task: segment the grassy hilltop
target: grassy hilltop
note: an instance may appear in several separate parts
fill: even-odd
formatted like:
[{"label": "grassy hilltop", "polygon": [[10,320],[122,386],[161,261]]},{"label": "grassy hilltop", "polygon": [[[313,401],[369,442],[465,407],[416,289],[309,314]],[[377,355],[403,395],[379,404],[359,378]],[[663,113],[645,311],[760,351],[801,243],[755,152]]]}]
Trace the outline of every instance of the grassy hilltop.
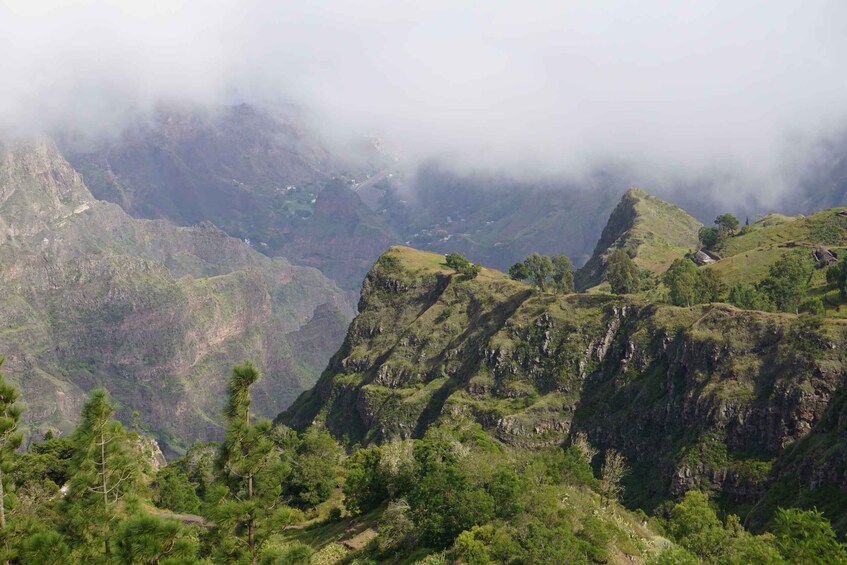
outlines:
[{"label": "grassy hilltop", "polygon": [[[806,217],[787,217],[772,214],[750,225],[749,231],[726,239],[715,249],[721,260],[707,267],[716,272],[728,286],[736,284],[756,284],[766,278],[770,267],[786,254],[798,254],[813,262],[812,253],[816,247],[823,246],[836,253],[842,261],[847,257],[847,216],[843,215],[846,208],[834,208],[815,213]],[[826,283],[826,269],[816,268],[813,273],[807,293],[808,297],[821,299],[826,310],[826,316],[842,317],[847,315],[847,310],[843,309],[844,300],[836,289]]]},{"label": "grassy hilltop", "polygon": [[697,245],[698,231],[703,225],[679,207],[666,202],[639,189],[633,188],[626,192],[612,213],[589,261],[574,274],[577,289],[586,289],[602,283],[607,256],[613,249],[622,249],[632,256],[639,268],[656,273],[663,273],[673,261]]}]

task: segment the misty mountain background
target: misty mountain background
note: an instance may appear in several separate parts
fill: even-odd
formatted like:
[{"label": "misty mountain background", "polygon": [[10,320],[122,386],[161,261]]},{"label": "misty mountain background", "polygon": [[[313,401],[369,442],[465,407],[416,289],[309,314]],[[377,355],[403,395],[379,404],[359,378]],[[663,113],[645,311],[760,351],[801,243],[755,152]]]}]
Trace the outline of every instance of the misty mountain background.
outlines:
[{"label": "misty mountain background", "polygon": [[[429,2],[424,5],[384,2],[327,2],[298,6],[228,0],[130,3],[94,0],[68,6],[57,2],[10,0],[0,5],[0,68],[5,86],[0,94],[0,131],[5,139],[66,131],[94,139],[115,139],[145,119],[155,127],[162,104],[212,109],[246,104],[271,108],[293,108],[335,155],[346,154],[362,135],[377,138],[411,170],[432,160],[462,178],[504,178],[526,187],[554,183],[596,191],[598,176],[668,194],[673,192],[740,211],[777,208],[802,209],[816,199],[815,187],[824,184],[835,190],[829,168],[837,168],[847,124],[847,77],[841,67],[847,44],[843,28],[847,7],[842,1],[708,2],[685,6],[667,2],[578,4],[544,1],[527,6],[512,2],[495,2],[482,9],[473,2]],[[324,160],[319,168],[325,176],[337,170]]]},{"label": "misty mountain background", "polygon": [[[0,211],[19,221],[7,201],[23,179],[50,187],[58,169],[97,199],[116,204],[129,215],[118,224],[135,225],[130,219],[157,219],[211,233],[210,223],[239,241],[226,244],[322,271],[334,304],[352,304],[372,263],[389,245],[402,244],[443,253],[459,251],[478,263],[502,269],[534,252],[569,255],[578,267],[589,258],[612,209],[626,190],[635,185],[678,205],[708,225],[723,211],[752,220],[772,211],[795,215],[847,203],[847,76],[843,71],[847,6],[839,2],[715,2],[686,6],[662,2],[577,5],[558,2],[513,3],[431,2],[421,5],[357,0],[293,6],[230,0],[132,3],[93,0],[74,4],[9,0],[0,4],[0,145],[14,149],[45,138],[52,156],[42,168],[9,167],[15,180],[0,186]],[[310,309],[303,335],[331,335],[319,352],[334,351],[352,312]],[[276,409],[314,381],[324,358],[294,346],[302,377],[269,405]],[[299,304],[270,288],[280,312]],[[30,213],[45,210],[45,203],[26,195]],[[12,351],[8,367],[14,372],[24,361]],[[111,254],[113,243],[92,252]],[[44,235],[61,248],[53,232]]]},{"label": "misty mountain background", "polygon": [[[534,251],[568,254],[578,266],[588,259],[608,215],[624,191],[631,186],[645,186],[637,168],[611,161],[576,179],[565,174],[528,176],[494,171],[470,171],[438,157],[418,162],[396,155],[377,138],[361,136],[341,147],[328,141],[297,106],[239,106],[159,105],[150,116],[138,119],[114,135],[93,136],[81,130],[58,130],[53,134],[63,152],[97,198],[119,204],[136,218],[167,219],[183,226],[209,221],[263,253],[318,268],[345,288],[355,291],[375,258],[390,245],[399,243],[442,252],[458,251],[481,263],[503,269]],[[713,176],[654,179],[647,189],[691,212],[707,225],[724,210],[752,220],[774,210],[792,215],[843,204],[847,190],[846,137],[822,140],[791,191],[776,197],[766,189],[731,201],[715,196],[715,187],[735,182],[727,172]]]}]

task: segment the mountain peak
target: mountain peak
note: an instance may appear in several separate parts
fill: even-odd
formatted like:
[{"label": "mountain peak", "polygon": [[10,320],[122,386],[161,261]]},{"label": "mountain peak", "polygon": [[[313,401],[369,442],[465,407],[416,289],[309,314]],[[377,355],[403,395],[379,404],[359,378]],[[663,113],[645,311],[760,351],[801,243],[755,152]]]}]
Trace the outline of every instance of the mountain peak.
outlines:
[{"label": "mountain peak", "polygon": [[610,216],[591,258],[575,275],[578,288],[584,289],[600,284],[605,270],[605,255],[613,249],[625,249],[640,268],[659,273],[664,272],[673,260],[697,245],[699,230],[702,224],[680,208],[646,192],[639,188],[633,187],[626,191]]},{"label": "mountain peak", "polygon": [[640,188],[636,187],[631,187],[623,194],[622,200],[633,199],[639,199],[647,197],[651,197],[651,195],[644,190]]}]

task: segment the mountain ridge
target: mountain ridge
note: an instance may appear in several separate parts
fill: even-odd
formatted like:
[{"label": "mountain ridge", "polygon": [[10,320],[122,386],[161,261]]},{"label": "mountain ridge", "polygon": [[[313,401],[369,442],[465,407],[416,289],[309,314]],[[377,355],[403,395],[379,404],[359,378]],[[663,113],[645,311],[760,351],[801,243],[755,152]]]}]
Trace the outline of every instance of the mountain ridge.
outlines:
[{"label": "mountain ridge", "polygon": [[[500,441],[527,447],[561,444],[577,431],[585,432],[595,446],[623,451],[634,471],[627,485],[626,503],[649,510],[658,502],[696,487],[713,492],[728,508],[744,511],[753,526],[762,527],[770,518],[764,507],[749,512],[775,486],[789,479],[783,473],[791,444],[810,440],[847,386],[843,369],[847,333],[841,320],[827,319],[817,324],[792,314],[745,311],[728,305],[708,304],[685,308],[653,303],[641,296],[615,296],[599,293],[558,296],[542,293],[492,270],[477,280],[463,280],[444,265],[442,256],[395,246],[381,257],[364,282],[359,315],[352,322],[345,340],[314,388],[304,394],[276,420],[299,429],[318,424],[348,443],[380,444],[395,438],[420,437],[437,422],[476,422]],[[824,509],[841,533],[845,531],[847,516],[830,503]],[[841,456],[829,459],[823,467],[838,476]]]},{"label": "mountain ridge", "polygon": [[[358,285],[370,264],[396,237],[380,216],[368,208],[351,188],[351,183],[372,173],[371,165],[355,166],[331,151],[295,108],[282,111],[243,104],[212,109],[192,106],[159,105],[151,117],[141,118],[114,137],[93,140],[79,139],[70,132],[56,137],[63,154],[78,169],[97,198],[118,204],[131,216],[144,219],[165,219],[185,227],[209,220],[232,236],[249,242],[256,250],[268,255],[284,257],[297,263],[321,269],[341,286],[350,289]],[[353,215],[335,216],[330,213],[342,206]],[[343,238],[331,236],[344,227]],[[320,196],[329,184],[332,190]],[[363,235],[360,225],[368,227]]]},{"label": "mountain ridge", "polygon": [[[185,441],[218,438],[222,394],[230,365],[250,356],[272,376],[259,390],[257,408],[268,415],[276,413],[313,381],[328,354],[336,348],[353,308],[347,295],[315,270],[262,255],[208,223],[197,227],[177,227],[161,220],[132,220],[118,205],[94,200],[79,176],[49,141],[5,145],[0,153],[0,282],[5,290],[0,302],[0,348],[7,357],[7,366],[29,405],[26,424],[33,435],[70,428],[88,389],[107,385],[122,405],[121,418],[128,422],[133,411],[159,435],[165,449],[178,450]],[[315,339],[310,351],[298,352],[306,335]]]},{"label": "mountain ridge", "polygon": [[575,282],[578,289],[584,290],[602,283],[605,271],[606,256],[612,249],[624,249],[640,269],[652,272],[657,275],[662,274],[676,258],[698,246],[698,232],[702,224],[680,208],[637,188],[630,188],[622,197],[610,216],[591,257],[586,264],[575,272]]}]

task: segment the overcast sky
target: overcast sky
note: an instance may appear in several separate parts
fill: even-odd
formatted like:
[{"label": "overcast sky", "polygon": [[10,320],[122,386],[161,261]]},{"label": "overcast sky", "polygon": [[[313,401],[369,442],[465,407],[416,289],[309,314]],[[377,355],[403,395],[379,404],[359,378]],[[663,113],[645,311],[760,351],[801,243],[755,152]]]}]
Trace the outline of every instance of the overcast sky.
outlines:
[{"label": "overcast sky", "polygon": [[82,1],[0,0],[0,130],[21,133],[65,125],[95,129],[115,127],[125,115],[169,99],[215,104],[239,101],[291,100],[308,108],[333,133],[377,133],[415,159],[446,154],[470,167],[577,173],[610,159],[673,174],[703,174],[717,169],[743,178],[744,191],[760,184],[783,190],[818,138],[837,134],[847,122],[847,1],[782,0],[709,2],[523,1],[293,1],[208,0]]}]

